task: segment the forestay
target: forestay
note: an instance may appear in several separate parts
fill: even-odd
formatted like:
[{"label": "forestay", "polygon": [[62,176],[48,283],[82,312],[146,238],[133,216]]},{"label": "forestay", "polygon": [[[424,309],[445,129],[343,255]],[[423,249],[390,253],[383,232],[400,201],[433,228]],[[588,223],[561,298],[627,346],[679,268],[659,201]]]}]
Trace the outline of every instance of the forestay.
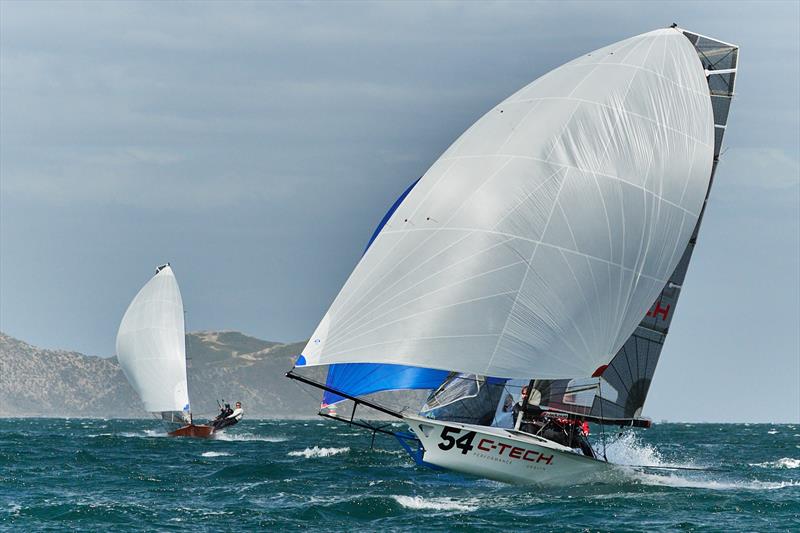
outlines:
[{"label": "forestay", "polygon": [[184,316],[181,296],[176,279],[170,266],[164,265],[158,269],[155,275],[139,292],[129,306],[121,322],[117,336],[116,347],[118,360],[127,378],[149,412],[189,412],[186,368]]},{"label": "forestay", "polygon": [[543,76],[496,106],[466,131],[432,166],[393,213],[351,275],[303,351],[298,366],[361,362],[398,364],[509,378],[560,378],[592,374],[599,366],[607,364],[627,339],[676,268],[701,212],[713,161],[714,131],[708,84],[693,45],[677,30],[667,29],[643,34],[585,55]]}]

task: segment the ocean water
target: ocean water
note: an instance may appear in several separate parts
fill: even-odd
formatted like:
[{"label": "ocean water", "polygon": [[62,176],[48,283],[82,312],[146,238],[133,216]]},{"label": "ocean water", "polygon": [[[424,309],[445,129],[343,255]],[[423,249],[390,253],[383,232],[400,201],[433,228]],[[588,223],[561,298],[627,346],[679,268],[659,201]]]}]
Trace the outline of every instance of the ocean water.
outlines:
[{"label": "ocean water", "polygon": [[368,433],[331,421],[244,421],[218,440],[169,439],[155,422],[144,420],[54,419],[0,419],[0,529],[19,531],[108,530],[229,531],[269,530],[364,531],[652,531],[659,530],[704,531],[800,531],[800,425],[661,424],[649,429],[609,435],[608,458],[630,464],[705,468],[709,471],[631,470],[609,482],[557,488],[516,486],[417,467],[390,437],[377,437],[372,450]]}]

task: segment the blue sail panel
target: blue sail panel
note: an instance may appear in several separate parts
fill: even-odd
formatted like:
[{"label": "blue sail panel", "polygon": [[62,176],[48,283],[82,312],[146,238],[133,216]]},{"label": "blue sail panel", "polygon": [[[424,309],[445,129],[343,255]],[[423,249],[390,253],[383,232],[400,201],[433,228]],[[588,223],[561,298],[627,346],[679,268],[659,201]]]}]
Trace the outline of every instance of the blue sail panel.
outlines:
[{"label": "blue sail panel", "polygon": [[[361,363],[347,363],[330,365],[326,382],[327,386],[346,393],[352,396],[359,396],[381,391],[394,390],[427,389],[439,387],[449,373],[444,371],[400,365]],[[363,253],[367,251],[396,210],[421,179],[418,178],[401,194],[388,210],[377,226],[369,240]],[[323,396],[322,407],[326,407],[347,399],[334,393],[326,391]],[[305,358],[301,355],[295,366],[301,366],[305,364]]]},{"label": "blue sail panel", "polygon": [[[392,390],[433,389],[439,386],[448,375],[447,371],[401,365],[365,363],[345,363],[341,364],[330,365],[326,382],[327,387],[341,391],[355,397],[361,396],[376,392]],[[326,407],[347,399],[327,391],[323,394],[322,407]]]},{"label": "blue sail panel", "polygon": [[379,223],[372,235],[364,251],[365,254],[366,252],[399,206],[420,180],[422,178],[418,178],[403,192],[389,209]]}]

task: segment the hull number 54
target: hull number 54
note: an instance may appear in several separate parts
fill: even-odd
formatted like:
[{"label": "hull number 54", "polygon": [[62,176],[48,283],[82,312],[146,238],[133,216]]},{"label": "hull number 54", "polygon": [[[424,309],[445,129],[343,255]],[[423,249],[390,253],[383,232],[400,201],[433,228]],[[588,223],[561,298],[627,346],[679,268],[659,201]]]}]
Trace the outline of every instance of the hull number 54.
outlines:
[{"label": "hull number 54", "polygon": [[466,454],[473,449],[473,441],[476,435],[476,431],[470,431],[457,438],[455,436],[461,434],[461,429],[452,427],[445,427],[441,433],[442,442],[437,445],[441,450],[446,451],[451,449],[454,447],[460,449],[462,454]]}]

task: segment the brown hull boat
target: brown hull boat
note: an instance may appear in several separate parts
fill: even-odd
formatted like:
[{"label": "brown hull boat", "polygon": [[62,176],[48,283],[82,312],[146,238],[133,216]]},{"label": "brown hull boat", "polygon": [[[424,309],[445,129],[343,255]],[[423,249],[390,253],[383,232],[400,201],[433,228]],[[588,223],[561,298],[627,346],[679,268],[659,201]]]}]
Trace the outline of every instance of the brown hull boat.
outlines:
[{"label": "brown hull boat", "polygon": [[189,424],[167,434],[174,437],[212,438],[215,429],[208,425],[201,425]]}]

